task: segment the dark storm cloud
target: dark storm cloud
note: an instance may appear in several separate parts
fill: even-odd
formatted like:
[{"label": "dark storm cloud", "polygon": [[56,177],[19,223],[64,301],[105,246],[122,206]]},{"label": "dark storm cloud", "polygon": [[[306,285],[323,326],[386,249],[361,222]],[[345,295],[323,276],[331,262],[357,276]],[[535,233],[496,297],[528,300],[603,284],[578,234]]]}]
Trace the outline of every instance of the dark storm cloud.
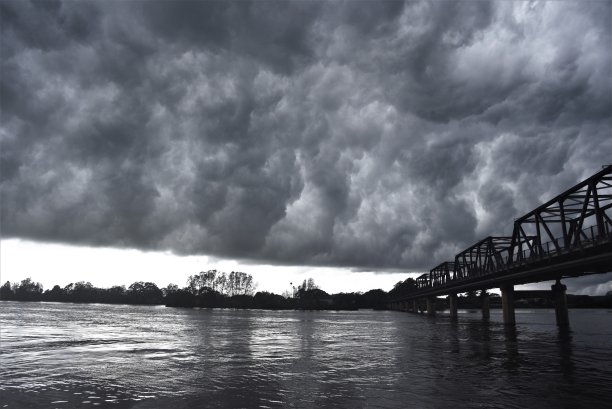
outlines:
[{"label": "dark storm cloud", "polygon": [[91,245],[171,250],[179,254],[205,254],[271,263],[347,266],[359,269],[429,269],[485,235],[510,233],[512,220],[610,162],[612,121],[611,4],[607,2],[229,2],[42,2],[1,1],[2,57],[1,183],[3,236]]}]

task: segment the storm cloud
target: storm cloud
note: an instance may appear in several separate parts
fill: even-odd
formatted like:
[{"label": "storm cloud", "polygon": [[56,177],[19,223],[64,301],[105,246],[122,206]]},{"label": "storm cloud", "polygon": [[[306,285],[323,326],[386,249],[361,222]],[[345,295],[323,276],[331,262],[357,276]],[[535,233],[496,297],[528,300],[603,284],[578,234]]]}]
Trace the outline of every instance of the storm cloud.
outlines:
[{"label": "storm cloud", "polygon": [[343,266],[358,269],[428,269],[486,235],[511,233],[512,220],[610,163],[612,152],[612,2],[566,2],[298,2],[257,1],[104,2],[1,1],[1,224],[3,237],[88,245],[172,251],[177,254],[202,254],[276,264]]}]

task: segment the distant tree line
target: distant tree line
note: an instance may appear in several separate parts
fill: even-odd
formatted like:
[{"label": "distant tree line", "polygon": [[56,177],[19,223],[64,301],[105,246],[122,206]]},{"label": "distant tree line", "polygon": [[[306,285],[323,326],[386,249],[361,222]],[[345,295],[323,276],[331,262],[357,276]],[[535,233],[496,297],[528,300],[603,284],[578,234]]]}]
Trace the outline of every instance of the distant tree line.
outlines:
[{"label": "distant tree line", "polygon": [[[378,289],[371,290],[364,293],[358,292],[329,294],[319,288],[311,278],[294,287],[280,295],[264,291],[255,292],[256,285],[251,275],[241,272],[231,272],[227,274],[213,269],[190,276],[184,288],[171,284],[161,289],[151,282],[135,282],[128,287],[118,286],[107,288],[94,287],[91,283],[82,281],[62,287],[55,285],[52,289],[43,291],[42,285],[27,278],[18,283],[7,282],[0,287],[0,300],[69,302],[84,303],[135,304],[162,305],[173,307],[281,309],[330,310],[384,309],[389,301],[407,295],[416,289],[415,280],[411,278],[399,282],[388,292]],[[568,295],[568,304],[573,308],[612,308],[612,291],[608,295],[599,297]],[[480,293],[472,291],[458,297],[458,308],[480,308],[482,302]],[[515,305],[531,308],[550,308],[553,301],[545,299],[517,300]],[[490,293],[490,308],[499,308],[501,304],[500,296]],[[436,309],[448,309],[448,300],[439,297],[436,302]]]},{"label": "distant tree line", "polygon": [[311,278],[281,295],[265,291],[255,292],[256,286],[251,275],[241,272],[224,273],[214,269],[189,276],[185,287],[181,288],[175,284],[170,284],[164,288],[158,288],[156,284],[151,282],[135,282],[128,287],[122,286],[113,286],[109,288],[97,288],[89,282],[80,281],[63,287],[56,285],[50,289],[44,290],[42,285],[27,278],[18,283],[6,282],[0,289],[0,300],[127,304],[165,305],[175,307],[281,309],[298,309],[321,310],[325,309],[344,310],[353,310],[361,308],[385,309],[388,300],[405,294],[415,287],[413,278],[398,282],[391,291],[387,292],[380,289],[375,289],[364,293],[360,292],[329,294],[318,287]]},{"label": "distant tree line", "polygon": [[115,286],[108,288],[101,288],[95,287],[89,282],[83,282],[71,283],[64,287],[56,285],[51,289],[43,291],[43,286],[39,283],[33,282],[29,277],[18,283],[11,283],[7,281],[0,289],[0,300],[37,301],[70,302],[122,304],[164,304],[164,293],[156,284],[149,282],[135,282],[128,287],[122,286]]}]

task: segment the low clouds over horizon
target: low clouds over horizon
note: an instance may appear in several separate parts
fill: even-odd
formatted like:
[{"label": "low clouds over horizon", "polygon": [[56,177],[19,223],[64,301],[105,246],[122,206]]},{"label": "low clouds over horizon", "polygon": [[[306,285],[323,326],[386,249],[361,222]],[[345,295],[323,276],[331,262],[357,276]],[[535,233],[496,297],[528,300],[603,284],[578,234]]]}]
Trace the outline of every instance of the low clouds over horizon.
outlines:
[{"label": "low clouds over horizon", "polygon": [[2,69],[0,79],[2,107],[0,188],[2,237],[85,245],[172,251],[177,254],[204,254],[266,263],[377,269],[428,270],[486,235],[511,233],[512,220],[610,163],[612,148],[612,2],[596,2],[231,2],[40,2],[6,1],[0,2]]}]

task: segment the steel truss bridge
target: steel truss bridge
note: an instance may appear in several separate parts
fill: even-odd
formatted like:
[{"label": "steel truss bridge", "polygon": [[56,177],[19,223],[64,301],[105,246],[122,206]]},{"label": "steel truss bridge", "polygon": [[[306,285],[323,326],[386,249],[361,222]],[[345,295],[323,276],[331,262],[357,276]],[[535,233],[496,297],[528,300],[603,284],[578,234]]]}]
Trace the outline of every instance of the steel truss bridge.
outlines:
[{"label": "steel truss bridge", "polygon": [[[488,236],[456,255],[454,261],[445,261],[416,279],[416,290],[390,302],[389,309],[417,311],[417,300],[426,298],[429,315],[435,314],[432,298],[441,295],[450,295],[451,317],[456,317],[456,294],[469,291],[482,290],[498,287],[502,290],[505,323],[514,325],[513,292],[514,285],[553,280],[557,280],[557,284],[552,287],[557,307],[557,324],[564,325],[568,323],[565,287],[558,281],[565,278],[612,271],[612,164],[514,221],[512,236]],[[483,315],[488,316],[488,299],[484,299]]]}]

